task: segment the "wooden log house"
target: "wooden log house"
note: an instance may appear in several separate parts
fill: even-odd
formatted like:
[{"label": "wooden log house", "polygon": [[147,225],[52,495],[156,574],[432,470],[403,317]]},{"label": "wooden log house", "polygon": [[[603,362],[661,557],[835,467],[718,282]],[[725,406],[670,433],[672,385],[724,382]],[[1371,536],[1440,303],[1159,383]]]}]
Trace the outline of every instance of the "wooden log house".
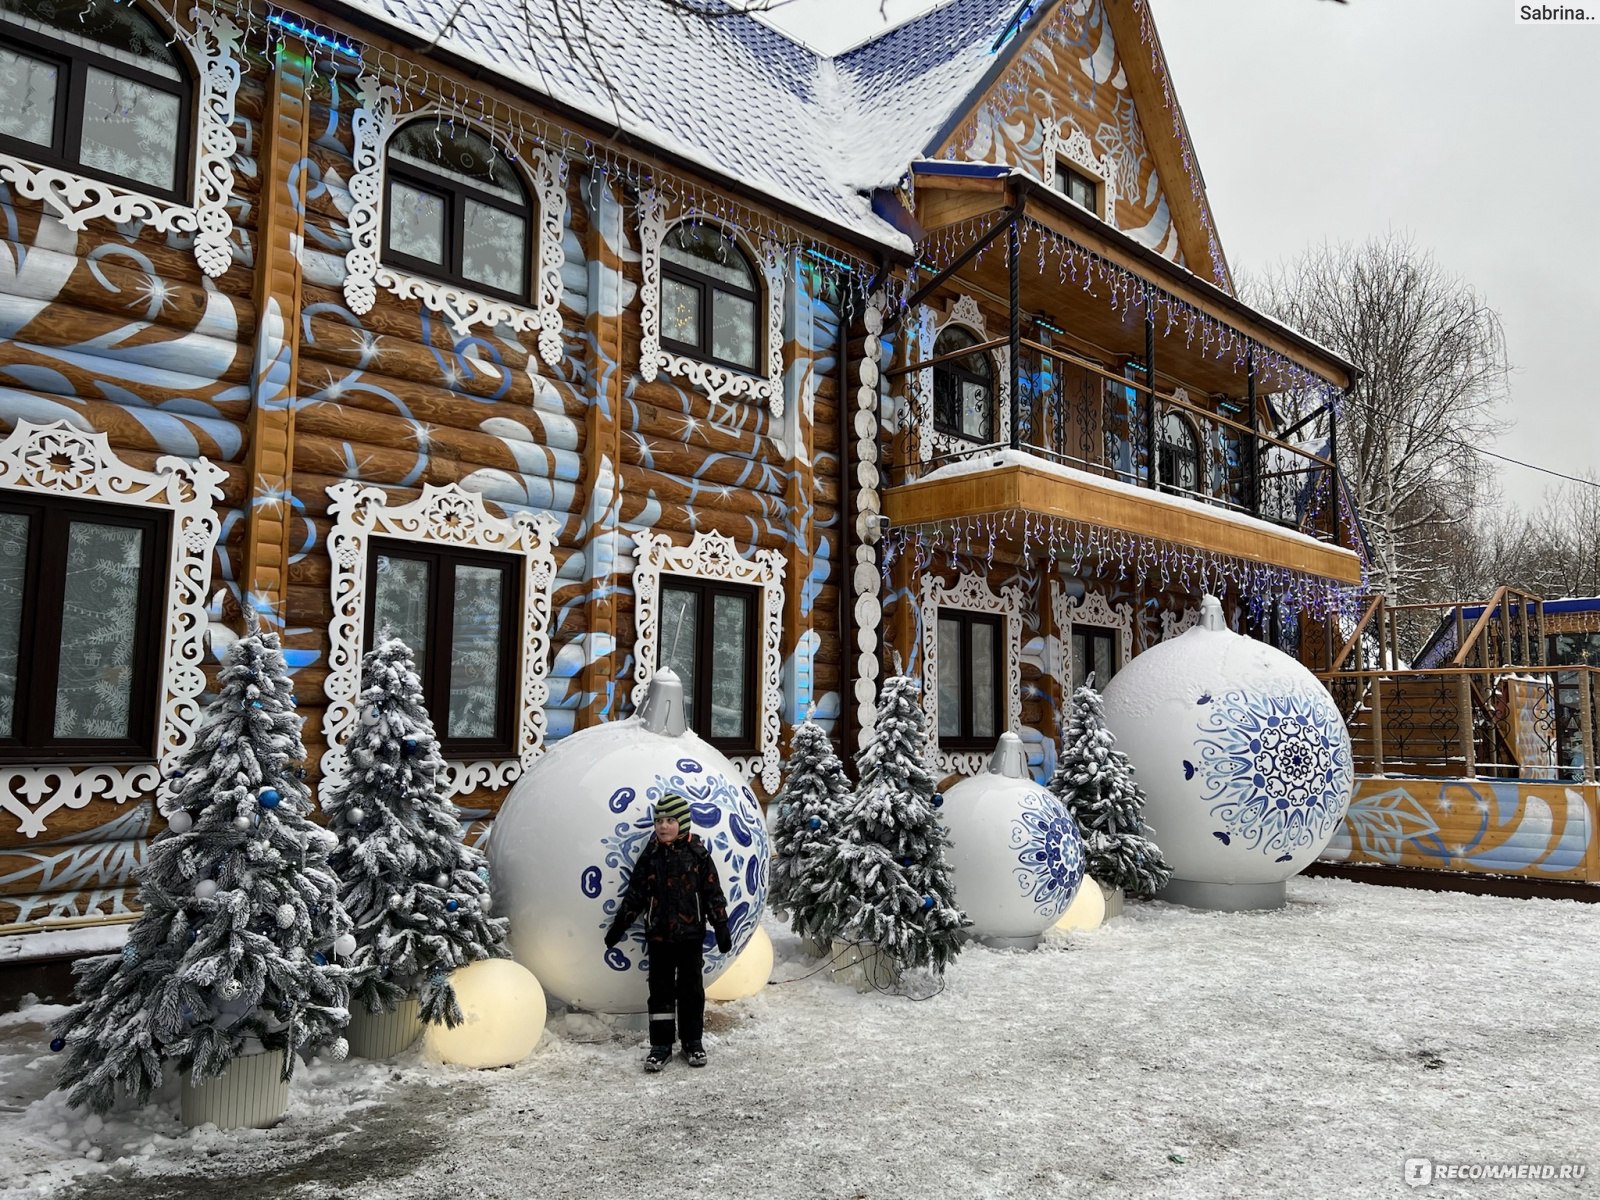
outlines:
[{"label": "wooden log house", "polygon": [[1290,644],[1362,577],[1323,414],[1351,380],[1349,364],[1237,300],[1145,0],[952,0],[841,55],[823,56],[745,14],[687,15],[655,0],[586,4],[587,32],[540,0],[521,6],[429,0],[0,0],[0,214],[0,957],[109,945],[136,903],[130,879],[159,823],[158,783],[193,731],[223,650],[251,612],[284,638],[315,782],[342,770],[360,652],[382,626],[413,641],[471,838],[484,837],[508,788],[540,753],[578,728],[627,716],[662,662],[689,679],[695,729],[726,751],[764,798],[776,789],[789,726],[813,711],[848,754],[870,733],[877,683],[897,665],[922,677],[942,775],[974,772],[1003,728],[1022,732],[1041,778],[1051,769],[1063,700],[1090,670],[1102,684],[1129,657],[1192,623],[1203,590],[1221,592],[1238,627]]}]

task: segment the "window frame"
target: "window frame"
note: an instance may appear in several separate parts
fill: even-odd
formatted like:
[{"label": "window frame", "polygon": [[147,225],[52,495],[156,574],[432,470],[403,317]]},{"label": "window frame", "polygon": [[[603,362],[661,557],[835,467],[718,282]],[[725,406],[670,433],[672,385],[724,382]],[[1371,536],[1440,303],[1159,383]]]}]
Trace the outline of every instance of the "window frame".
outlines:
[{"label": "window frame", "polygon": [[[959,705],[959,734],[942,735],[936,727],[934,733],[939,749],[947,751],[975,751],[992,750],[999,736],[1008,729],[1007,715],[1001,695],[1007,686],[1005,648],[1006,621],[1004,614],[976,611],[942,605],[937,610],[936,621],[955,620],[959,626],[959,649],[962,672]],[[993,707],[994,735],[974,734],[975,717],[972,627],[979,624],[988,625],[992,630],[993,677],[994,683]],[[942,669],[946,659],[941,646],[939,661]],[[933,637],[940,637],[936,626]],[[941,705],[940,718],[945,716]]]},{"label": "window frame", "polygon": [[[657,325],[663,329],[658,341],[662,348],[676,355],[720,366],[743,375],[759,376],[759,365],[767,356],[765,321],[768,300],[763,294],[762,273],[730,229],[714,222],[700,223],[718,231],[743,261],[752,281],[752,290],[747,291],[700,271],[673,261],[667,256],[668,244],[676,231],[689,223],[680,221],[668,227],[662,237],[659,263],[662,282],[669,279],[695,288],[698,297],[697,314],[702,344],[689,343],[667,336],[664,330],[664,288],[659,303],[662,310]],[[742,364],[713,354],[714,294],[718,291],[750,301],[753,336],[753,364]]]},{"label": "window frame", "polygon": [[[935,362],[931,368],[933,393],[931,403],[934,433],[954,438],[973,446],[994,445],[998,412],[995,364],[993,358],[985,351],[974,351],[969,348],[968,353],[981,353],[991,368],[987,378],[964,367],[958,366],[955,359]],[[988,394],[988,428],[986,437],[976,438],[962,431],[958,422],[953,426],[941,420],[939,408],[939,380],[941,371],[947,376],[953,376],[958,386],[965,383],[981,384]],[[940,355],[939,340],[952,331],[961,332],[972,338],[971,347],[983,345],[983,340],[976,331],[963,324],[950,322],[938,331],[933,342],[933,358]]]},{"label": "window frame", "polygon": [[[1208,490],[1202,475],[1201,443],[1198,426],[1185,413],[1168,407],[1162,414],[1157,430],[1156,465],[1155,480],[1160,489],[1173,494],[1198,498],[1206,495]],[[1189,438],[1187,447],[1181,447],[1168,436],[1170,422],[1177,422]],[[1186,489],[1181,485],[1181,468],[1183,459],[1192,465],[1193,485]],[[1172,466],[1172,480],[1167,479],[1169,462]]]},{"label": "window frame", "polygon": [[[0,763],[154,763],[157,759],[156,737],[161,719],[172,517],[166,512],[104,502],[0,490],[0,512],[23,512],[30,517],[24,579],[24,605],[19,628],[19,655],[12,735],[0,739]],[[143,533],[130,689],[129,734],[122,738],[58,738],[53,733],[60,662],[60,646],[70,525],[77,519],[88,523],[140,529]]]},{"label": "window frame", "polygon": [[[1102,202],[1102,181],[1087,174],[1070,158],[1058,154],[1055,174],[1056,192],[1070,202],[1103,219],[1104,213]],[[1087,204],[1072,193],[1074,182],[1087,190],[1090,200]]]},{"label": "window frame", "polygon": [[[1111,665],[1110,675],[1103,679],[1096,679],[1095,690],[1103,693],[1105,685],[1121,670],[1121,630],[1115,627],[1073,620],[1068,635],[1070,644],[1072,678],[1068,682],[1070,691],[1075,693],[1093,669],[1093,643],[1104,640],[1108,645]],[[1084,655],[1080,657],[1076,640],[1081,636],[1084,640]]]},{"label": "window frame", "polygon": [[[691,728],[707,743],[730,757],[759,754],[760,684],[756,669],[760,654],[759,631],[762,615],[760,586],[663,571],[659,578],[657,597],[660,625],[657,632],[654,671],[660,671],[666,639],[666,594],[675,590],[697,594],[697,628],[702,631],[694,650],[695,690],[694,707],[686,713]],[[736,596],[746,604],[746,613],[742,719],[744,738],[715,737],[711,735],[711,690],[709,684],[714,666],[714,646],[705,622],[718,595]]]},{"label": "window frame", "polygon": [[[523,194],[521,207],[493,193],[393,159],[390,152],[395,139],[410,125],[426,123],[426,119],[396,125],[383,144],[381,264],[479,294],[527,306],[537,270],[536,234],[539,218],[524,175],[509,155],[506,160]],[[504,290],[464,275],[466,203],[468,199],[520,217],[525,225],[521,291]],[[443,244],[445,263],[436,263],[396,248],[392,242],[393,222],[392,182],[397,178],[408,185],[444,200]],[[491,134],[468,122],[467,128],[497,152]]]},{"label": "window frame", "polygon": [[[180,78],[174,80],[88,48],[51,38],[48,33],[23,27],[12,20],[12,14],[0,8],[0,45],[10,43],[26,55],[45,59],[57,65],[56,105],[51,144],[47,147],[0,132],[0,151],[70,174],[104,182],[132,192],[182,204],[191,201],[194,174],[193,147],[197,109],[195,76],[183,54],[172,55]],[[169,190],[80,162],[87,75],[91,66],[177,97],[181,118],[173,153],[173,185]],[[168,27],[139,5],[127,0],[126,4],[161,32],[169,32]]]},{"label": "window frame", "polygon": [[[523,624],[522,563],[518,555],[460,548],[429,542],[374,536],[367,543],[367,585],[363,617],[364,647],[375,646],[380,632],[374,627],[378,593],[378,558],[382,556],[429,563],[427,621],[429,637],[425,660],[417,661],[425,705],[434,723],[441,756],[448,759],[513,757],[517,754],[519,646]],[[453,738],[448,735],[450,669],[454,636],[454,577],[457,564],[489,566],[502,571],[502,638],[499,650],[496,701],[496,735],[492,738]]]}]

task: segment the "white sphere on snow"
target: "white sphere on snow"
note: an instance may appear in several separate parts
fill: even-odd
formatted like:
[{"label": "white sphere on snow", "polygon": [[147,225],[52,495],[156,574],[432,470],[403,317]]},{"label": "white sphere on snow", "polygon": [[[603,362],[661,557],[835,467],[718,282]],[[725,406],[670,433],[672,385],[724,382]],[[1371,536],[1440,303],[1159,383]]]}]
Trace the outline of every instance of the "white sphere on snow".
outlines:
[{"label": "white sphere on snow", "polygon": [[1113,678],[1104,693],[1105,722],[1134,766],[1147,799],[1145,818],[1175,876],[1162,897],[1203,907],[1232,909],[1275,907],[1283,902],[1283,882],[1309,865],[1329,843],[1348,807],[1354,780],[1349,734],[1332,697],[1309,670],[1277,649],[1224,628],[1219,601],[1207,596],[1200,625],[1139,655]]}]

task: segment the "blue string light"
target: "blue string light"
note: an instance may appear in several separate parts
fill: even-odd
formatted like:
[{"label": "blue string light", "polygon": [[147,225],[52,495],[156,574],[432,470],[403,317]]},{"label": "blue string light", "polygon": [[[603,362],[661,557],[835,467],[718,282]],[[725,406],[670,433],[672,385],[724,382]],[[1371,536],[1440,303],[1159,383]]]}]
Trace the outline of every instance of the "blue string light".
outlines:
[{"label": "blue string light", "polygon": [[334,50],[356,59],[361,59],[360,51],[351,45],[308,28],[295,21],[273,14],[267,14],[266,21],[270,24],[288,31],[305,40]]}]

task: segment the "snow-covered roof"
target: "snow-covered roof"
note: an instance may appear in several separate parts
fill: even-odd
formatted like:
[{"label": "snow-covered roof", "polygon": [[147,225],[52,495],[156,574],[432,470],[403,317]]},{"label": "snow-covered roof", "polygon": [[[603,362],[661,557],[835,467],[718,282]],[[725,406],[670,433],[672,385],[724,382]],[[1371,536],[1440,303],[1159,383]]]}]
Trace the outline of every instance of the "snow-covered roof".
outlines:
[{"label": "snow-covered roof", "polygon": [[721,0],[697,0],[699,16],[653,0],[590,0],[578,7],[565,0],[461,0],[343,0],[342,6],[581,113],[690,163],[755,189],[763,195],[881,243],[909,250],[908,238],[872,212],[870,190],[895,184],[996,62],[993,45],[1025,6],[1022,0],[952,0],[836,57],[825,56]]}]

